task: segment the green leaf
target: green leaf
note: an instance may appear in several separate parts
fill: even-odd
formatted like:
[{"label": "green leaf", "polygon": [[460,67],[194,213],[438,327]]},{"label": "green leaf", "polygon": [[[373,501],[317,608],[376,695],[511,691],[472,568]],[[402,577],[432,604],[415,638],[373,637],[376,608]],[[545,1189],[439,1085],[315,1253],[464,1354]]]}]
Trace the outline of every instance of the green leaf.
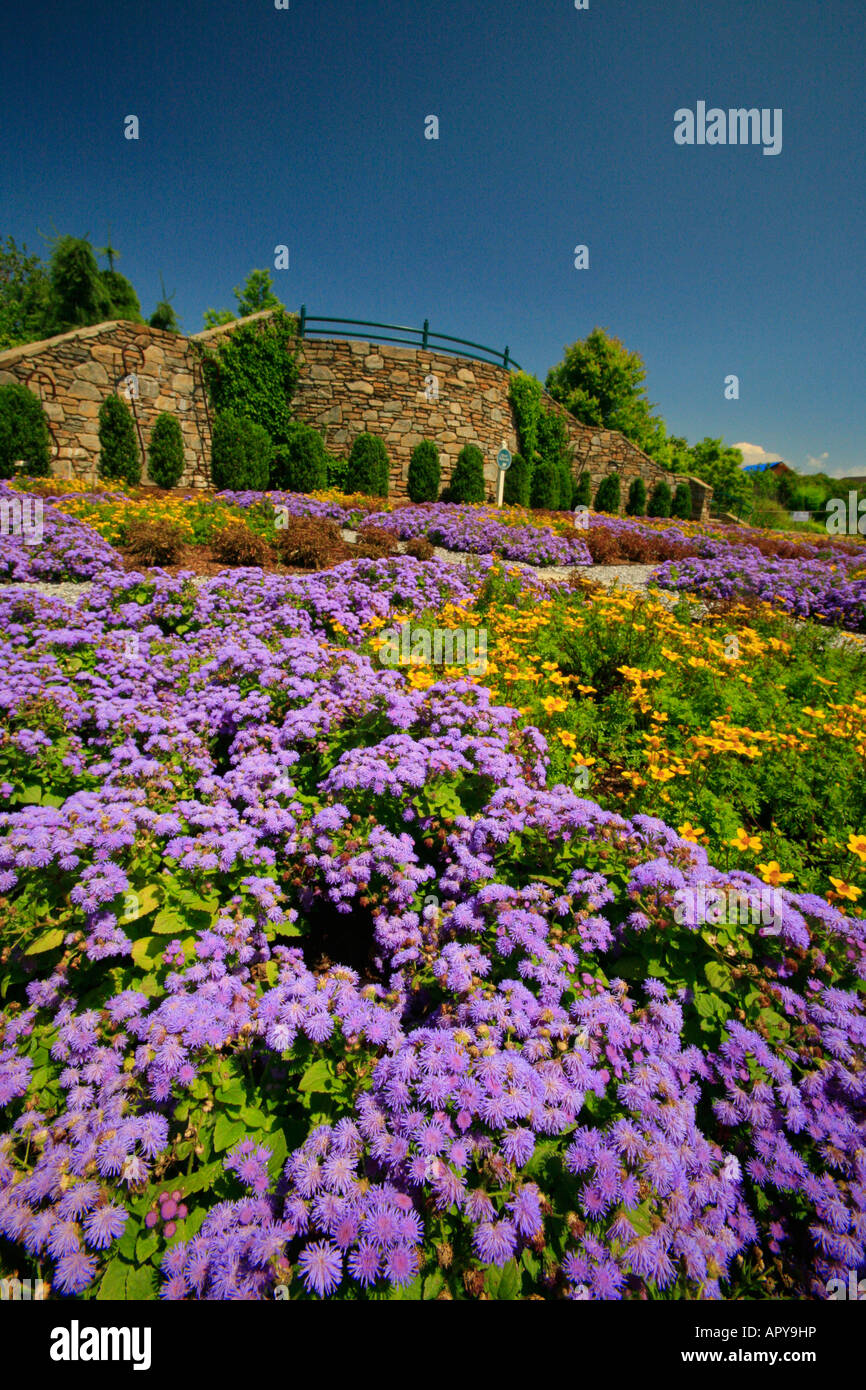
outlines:
[{"label": "green leaf", "polygon": [[138,891],[128,895],[136,899],[136,907],[118,918],[118,924],[122,926],[133,922],[144,916],[158,907],[162,897],[162,891],[155,885],[146,885]]},{"label": "green leaf", "polygon": [[139,1268],[130,1269],[126,1283],[126,1300],[141,1301],[150,1301],[154,1299],[156,1292],[157,1273],[151,1265],[145,1265]]},{"label": "green leaf", "polygon": [[323,1060],[317,1060],[305,1071],[298,1085],[298,1091],[305,1092],[326,1093],[332,1090],[336,1079],[329,1068],[329,1064]]},{"label": "green leaf", "polygon": [[39,954],[56,949],[63,944],[65,933],[61,928],[54,928],[40,935],[27,949],[25,954],[29,956]]},{"label": "green leaf", "polygon": [[730,990],[733,982],[730,968],[721,961],[711,960],[704,966],[704,973],[709,983],[714,989],[725,991]]},{"label": "green leaf", "polygon": [[97,1300],[118,1301],[124,1300],[126,1296],[126,1282],[130,1267],[125,1261],[118,1256],[114,1257],[105,1270],[96,1296]]},{"label": "green leaf", "polygon": [[436,1269],[424,1280],[423,1287],[423,1300],[435,1300],[444,1286],[444,1278],[440,1269]]},{"label": "green leaf", "polygon": [[247,1127],[242,1120],[230,1120],[226,1114],[220,1114],[217,1119],[214,1132],[214,1151],[219,1152],[229,1148],[247,1134]]},{"label": "green leaf", "polygon": [[186,928],[186,922],[174,908],[163,908],[156,916],[153,923],[153,931],[158,934],[176,936],[182,935]]},{"label": "green leaf", "polygon": [[511,1259],[503,1267],[496,1296],[498,1300],[514,1301],[518,1299],[521,1286],[521,1278],[519,1269],[515,1260]]},{"label": "green leaf", "polygon": [[153,936],[147,936],[138,939],[133,943],[132,958],[136,965],[148,974],[157,962],[164,949],[161,944],[155,941]]},{"label": "green leaf", "polygon": [[136,1261],[140,1264],[148,1263],[157,1248],[159,1243],[159,1233],[155,1230],[147,1230],[137,1239],[135,1250]]}]

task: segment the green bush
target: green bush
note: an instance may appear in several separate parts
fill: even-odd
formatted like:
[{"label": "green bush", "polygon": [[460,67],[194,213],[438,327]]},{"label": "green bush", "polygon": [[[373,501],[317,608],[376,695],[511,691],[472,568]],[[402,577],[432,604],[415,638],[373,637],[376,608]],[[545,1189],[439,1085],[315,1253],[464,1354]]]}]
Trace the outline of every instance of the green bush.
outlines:
[{"label": "green bush", "polygon": [[[682,482],[677,485],[673,498],[672,511],[672,516],[684,519],[691,519],[692,507],[691,489],[687,483]],[[779,507],[780,512],[785,510]]]},{"label": "green bush", "polygon": [[641,477],[636,477],[630,484],[626,508],[626,515],[640,517],[645,515],[647,497],[645,483]]},{"label": "green bush", "polygon": [[449,500],[456,503],[484,503],[485,497],[484,460],[482,452],[478,446],[473,444],[466,444],[459,453],[449,486]]},{"label": "green bush", "polygon": [[413,503],[435,502],[438,498],[441,478],[441,468],[437,446],[431,441],[425,439],[415,446],[412,453],[408,470],[407,487],[409,497]]},{"label": "green bush", "polygon": [[367,495],[387,497],[389,488],[389,460],[383,441],[379,437],[363,431],[354,440],[347,464],[345,479],[345,490],[349,493],[361,493]]},{"label": "green bush", "polygon": [[12,478],[15,473],[15,462],[23,460],[25,474],[37,477],[50,475],[50,437],[44,411],[40,400],[23,384],[11,383],[0,387],[0,478]]},{"label": "green bush", "polygon": [[670,517],[672,505],[672,496],[670,488],[666,481],[662,480],[654,486],[650,496],[647,508],[647,515],[651,517],[662,518]]},{"label": "green bush", "polygon": [[573,504],[575,484],[570,465],[564,457],[560,457],[555,466],[558,480],[559,494],[558,508],[563,511],[570,510]]},{"label": "green bush", "polygon": [[556,466],[549,460],[538,460],[532,472],[530,490],[531,506],[538,509],[555,510],[559,507],[560,482]]},{"label": "green bush", "polygon": [[294,422],[290,428],[287,442],[276,447],[270,470],[270,486],[300,493],[309,493],[326,488],[328,484],[328,470],[327,455],[322,434],[316,429],[300,422]]},{"label": "green bush", "polygon": [[211,470],[213,485],[218,490],[265,490],[268,485],[272,448],[267,430],[255,422],[226,412],[216,417],[213,428]]},{"label": "green bush", "polygon": [[98,434],[100,445],[98,472],[101,479],[122,480],[133,486],[140,482],[142,464],[133,416],[126,402],[113,393],[101,404],[98,415]]},{"label": "green bush", "polygon": [[346,479],[348,463],[347,458],[341,458],[326,452],[327,487],[336,489],[342,492],[347,492]]},{"label": "green bush", "polygon": [[184,463],[183,439],[180,425],[176,418],[167,412],[163,412],[157,418],[152,429],[148,457],[148,474],[152,482],[163,488],[171,488],[177,485],[183,473]]},{"label": "green bush", "polygon": [[530,506],[530,470],[526,461],[522,454],[518,453],[513,456],[511,465],[505,474],[503,494],[503,499],[506,504],[526,507]]},{"label": "green bush", "polygon": [[591,480],[588,472],[583,472],[577,479],[573,495],[572,507],[582,506],[589,507],[591,499]]},{"label": "green bush", "polygon": [[595,495],[594,510],[598,512],[603,512],[616,515],[619,511],[620,499],[620,479],[618,474],[613,473],[605,476],[600,483]]}]

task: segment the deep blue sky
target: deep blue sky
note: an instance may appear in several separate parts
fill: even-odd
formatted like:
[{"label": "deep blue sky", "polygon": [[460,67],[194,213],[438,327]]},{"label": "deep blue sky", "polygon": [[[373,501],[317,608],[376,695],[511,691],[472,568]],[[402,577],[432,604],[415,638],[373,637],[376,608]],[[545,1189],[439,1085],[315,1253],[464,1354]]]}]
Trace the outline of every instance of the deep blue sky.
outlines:
[{"label": "deep blue sky", "polygon": [[[420,325],[503,348],[542,379],[569,344],[601,324],[643,356],[649,394],[672,431],[693,440],[706,434],[757,447],[746,459],[782,458],[805,471],[866,472],[864,437],[866,134],[863,94],[866,18],[863,0],[595,0],[585,12],[568,0],[470,0],[449,4],[401,0],[291,0],[288,12],[268,0],[154,0],[130,7],[111,0],[4,0],[0,57],[0,231],[44,255],[53,228],[104,244],[108,231],[149,315],[160,295],[160,270],[186,332],[199,331],[205,307],[236,307],[231,291],[253,267],[272,267],[275,244],[290,246],[291,269],[274,273],[276,291],[291,310]],[[775,158],[756,146],[681,147],[674,144],[674,111],[703,101],[718,107],[783,108],[783,149]],[[739,375],[741,400],[724,400],[724,377]],[[590,246],[590,270],[575,270],[573,247]],[[140,141],[123,138],[128,113],[140,118]],[[424,139],[424,117],[439,116],[440,140]]]}]

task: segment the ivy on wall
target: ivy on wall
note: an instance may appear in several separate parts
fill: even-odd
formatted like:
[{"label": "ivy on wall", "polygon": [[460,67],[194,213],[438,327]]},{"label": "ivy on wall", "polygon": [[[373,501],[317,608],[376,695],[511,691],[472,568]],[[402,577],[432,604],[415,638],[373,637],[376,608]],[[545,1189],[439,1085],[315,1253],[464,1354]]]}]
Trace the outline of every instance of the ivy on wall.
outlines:
[{"label": "ivy on wall", "polygon": [[217,414],[228,413],[254,421],[264,427],[275,445],[287,443],[292,422],[291,403],[298,381],[296,321],[284,311],[275,311],[271,317],[253,322],[226,333],[211,346],[200,342],[193,344],[201,357],[205,385],[212,410]]}]

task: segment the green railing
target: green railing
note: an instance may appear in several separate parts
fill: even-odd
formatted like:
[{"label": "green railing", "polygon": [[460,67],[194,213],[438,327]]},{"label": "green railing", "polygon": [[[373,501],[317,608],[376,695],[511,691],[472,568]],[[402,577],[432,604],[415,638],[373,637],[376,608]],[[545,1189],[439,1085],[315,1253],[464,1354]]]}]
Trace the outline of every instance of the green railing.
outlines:
[{"label": "green railing", "polygon": [[[511,357],[508,345],[502,353],[496,349],[457,337],[432,332],[426,319],[422,328],[418,329],[401,325],[307,315],[306,306],[302,304],[299,317],[299,335],[302,339],[310,333],[345,338],[369,339],[378,342],[387,342],[439,351],[450,352],[482,361],[494,360],[492,364],[501,365],[507,370],[523,370]],[[371,335],[367,332],[347,331],[345,325],[361,329],[390,330],[403,334],[415,335],[411,337],[394,337],[378,332]],[[334,325],[341,326],[335,336],[331,331]],[[309,324],[328,325],[310,329]],[[462,348],[470,348],[476,351],[464,352]],[[479,353],[487,353],[488,357],[480,357]],[[452,347],[447,344],[456,344],[460,347]]]}]

